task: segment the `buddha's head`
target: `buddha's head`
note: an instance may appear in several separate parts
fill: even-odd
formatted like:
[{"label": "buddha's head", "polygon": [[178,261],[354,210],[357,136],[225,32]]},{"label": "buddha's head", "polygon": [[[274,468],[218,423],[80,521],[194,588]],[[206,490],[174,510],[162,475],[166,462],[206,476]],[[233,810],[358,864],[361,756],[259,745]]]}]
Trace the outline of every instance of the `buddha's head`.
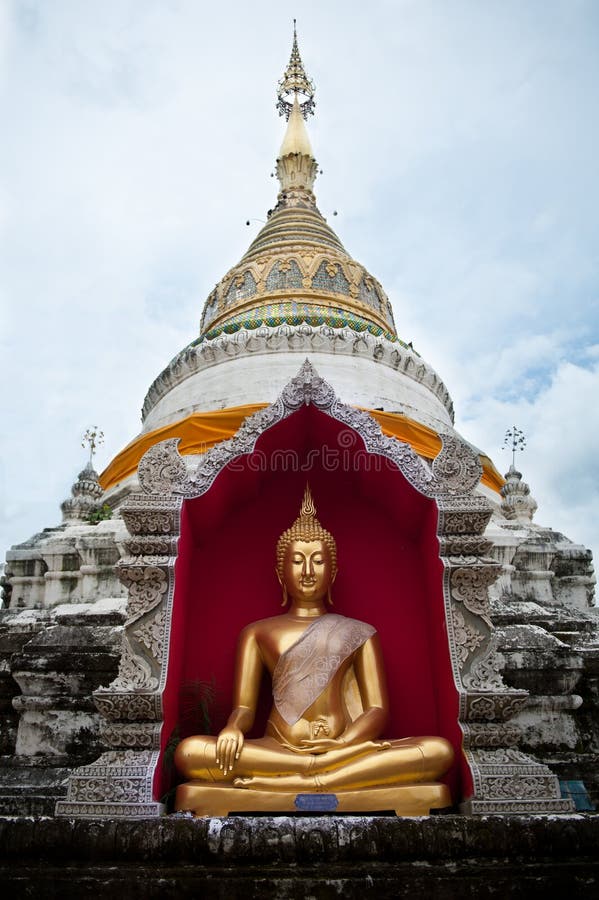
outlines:
[{"label": "buddha's head", "polygon": [[337,573],[337,552],[336,543],[332,535],[322,527],[316,517],[316,510],[308,485],[306,487],[299,518],[280,536],[277,546],[277,574],[280,582],[284,589],[284,604],[288,595],[296,601],[318,602],[327,595]]}]

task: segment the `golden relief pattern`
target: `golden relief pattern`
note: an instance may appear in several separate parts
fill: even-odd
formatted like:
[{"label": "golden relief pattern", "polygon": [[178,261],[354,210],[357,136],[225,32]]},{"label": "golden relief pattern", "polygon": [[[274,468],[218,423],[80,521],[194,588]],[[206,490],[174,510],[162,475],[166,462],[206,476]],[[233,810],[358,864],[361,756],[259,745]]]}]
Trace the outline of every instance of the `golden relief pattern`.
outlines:
[{"label": "golden relief pattern", "polygon": [[237,321],[244,315],[250,320],[254,309],[283,300],[299,302],[303,305],[329,308],[339,314],[347,313],[351,325],[351,313],[355,314],[379,328],[392,340],[397,339],[390,303],[380,283],[361,266],[345,254],[330,248],[310,248],[296,244],[263,254],[252,260],[244,259],[221,280],[206,302],[201,324],[201,335],[209,340],[227,330],[227,324]]}]

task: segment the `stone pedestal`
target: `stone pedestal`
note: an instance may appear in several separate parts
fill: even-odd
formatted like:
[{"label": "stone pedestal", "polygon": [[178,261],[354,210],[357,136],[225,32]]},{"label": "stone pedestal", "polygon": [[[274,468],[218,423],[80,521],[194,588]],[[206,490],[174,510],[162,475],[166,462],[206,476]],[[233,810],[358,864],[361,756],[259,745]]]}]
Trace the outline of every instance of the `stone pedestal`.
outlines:
[{"label": "stone pedestal", "polygon": [[177,790],[176,808],[180,810],[193,810],[196,816],[227,816],[233,813],[250,813],[258,811],[265,813],[292,813],[318,809],[323,813],[330,812],[338,813],[393,812],[398,816],[423,816],[452,806],[451,794],[446,786],[441,784],[424,784],[371,788],[354,791],[347,790],[328,793],[298,794],[294,792],[270,792],[240,789],[191,781],[179,786]]}]

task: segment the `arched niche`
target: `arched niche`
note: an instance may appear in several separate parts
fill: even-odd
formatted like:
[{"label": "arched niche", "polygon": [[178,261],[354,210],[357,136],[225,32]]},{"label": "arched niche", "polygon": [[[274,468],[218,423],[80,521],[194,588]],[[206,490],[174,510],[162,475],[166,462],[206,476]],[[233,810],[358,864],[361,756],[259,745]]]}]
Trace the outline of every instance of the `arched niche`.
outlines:
[{"label": "arched niche", "polygon": [[385,436],[370,415],[343,404],[307,360],[274,403],[247,419],[233,438],[196,457],[180,457],[175,438],[154,445],[139,463],[140,492],[130,497],[122,511],[130,535],[117,570],[129,593],[119,673],[112,685],[94,691],[94,701],[105,720],[103,735],[107,750],[93,764],[75,769],[69,779],[67,799],[56,804],[59,815],[141,818],[163,814],[166,747],[181,716],[181,691],[191,680],[215,681],[220,707],[212,714],[211,731],[216,731],[228,713],[236,636],[246,623],[276,612],[280,594],[274,571],[274,549],[279,534],[296,518],[305,483],[309,477],[323,525],[336,535],[340,554],[340,573],[334,588],[336,611],[374,624],[381,634],[392,703],[389,737],[429,732],[447,737],[457,750],[457,761],[448,779],[456,802],[465,813],[569,811],[572,802],[560,798],[558,780],[548,769],[516,749],[520,734],[509,720],[527,702],[527,693],[504,686],[491,623],[488,587],[498,575],[498,564],[488,556],[489,543],[483,535],[491,513],[490,503],[475,491],[482,472],[477,453],[454,432],[441,434],[442,450],[429,465],[406,444]]},{"label": "arched niche", "polygon": [[[471,789],[471,777],[461,752],[462,734],[458,724],[459,700],[451,669],[443,588],[443,565],[439,555],[437,504],[414,488],[391,459],[367,452],[358,433],[312,406],[304,406],[260,436],[252,453],[227,464],[206,493],[183,504],[164,702],[163,750],[178,725],[178,734],[185,737],[190,717],[185,707],[196,683],[210,683],[216,687],[216,700],[211,711],[212,734],[222,729],[230,710],[236,642],[240,630],[251,621],[281,613],[281,591],[275,572],[275,549],[278,536],[296,519],[306,482],[310,483],[320,521],[335,536],[338,546],[339,573],[333,589],[334,612],[372,623],[379,633],[385,659],[391,709],[386,738],[441,734],[453,743],[457,760],[447,779],[456,801]],[[269,685],[264,685],[264,705],[251,737],[264,733]],[[157,766],[156,796],[163,796],[168,786],[166,768]]]}]

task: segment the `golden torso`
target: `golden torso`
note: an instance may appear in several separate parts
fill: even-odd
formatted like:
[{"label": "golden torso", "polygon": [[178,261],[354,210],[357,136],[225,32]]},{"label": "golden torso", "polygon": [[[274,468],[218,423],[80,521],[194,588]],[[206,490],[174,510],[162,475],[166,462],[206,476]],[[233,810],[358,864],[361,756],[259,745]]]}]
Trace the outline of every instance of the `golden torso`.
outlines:
[{"label": "golden torso", "polygon": [[[353,665],[354,654],[344,660],[320,695],[295,724],[289,725],[273,703],[266,730],[267,735],[293,746],[299,746],[301,742],[324,738],[336,739],[344,732],[351,720],[345,700],[344,685],[346,676]],[[258,621],[249,626],[246,630],[251,636],[271,677],[281,656],[294,645],[314,622],[314,618],[301,617],[285,614]]]}]

